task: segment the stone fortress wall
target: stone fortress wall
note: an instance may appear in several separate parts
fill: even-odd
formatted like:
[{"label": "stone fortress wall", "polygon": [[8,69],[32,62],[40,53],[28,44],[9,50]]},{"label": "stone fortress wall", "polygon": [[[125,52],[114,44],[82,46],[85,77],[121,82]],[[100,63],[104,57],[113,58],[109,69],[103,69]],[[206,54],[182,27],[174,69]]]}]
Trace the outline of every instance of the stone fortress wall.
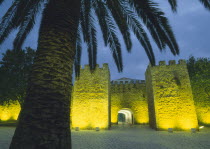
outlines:
[{"label": "stone fortress wall", "polygon": [[186,130],[192,128],[198,128],[198,124],[192,92],[186,62],[180,59],[178,64],[174,61],[169,61],[169,65],[166,65],[165,61],[160,61],[159,65],[154,67],[148,66],[146,73],[146,84],[147,96],[150,112],[150,125],[154,128],[160,130],[171,128],[178,130]]},{"label": "stone fortress wall", "polygon": [[146,90],[145,83],[142,83],[138,81],[136,82],[131,82],[126,84],[122,83],[118,84],[117,82],[112,82],[111,87],[111,123],[117,123],[118,121],[118,111],[120,111],[122,109],[128,109],[132,111],[134,120],[134,124],[148,124],[149,120],[148,113],[148,106],[146,98]]},{"label": "stone fortress wall", "polygon": [[[201,99],[196,95],[194,93],[195,105],[194,103],[191,86],[185,60],[180,60],[177,65],[175,61],[169,61],[168,65],[163,61],[160,62],[158,66],[148,66],[145,74],[146,82],[138,80],[134,82],[130,81],[118,82],[114,81],[110,82],[110,74],[108,64],[104,64],[102,68],[97,65],[96,70],[91,73],[87,64],[84,69],[81,68],[80,78],[76,79],[72,90],[71,109],[71,124],[72,128],[78,127],[81,129],[95,129],[95,127],[100,127],[100,129],[108,129],[111,124],[116,124],[118,121],[118,112],[121,110],[128,110],[132,112],[133,116],[134,124],[150,124],[151,127],[157,130],[165,130],[169,128],[173,128],[179,130],[188,130],[191,128],[198,128],[198,122],[202,124],[210,124],[210,98],[206,96]],[[7,109],[11,106],[0,106],[0,121],[14,120],[14,116],[6,115],[4,111],[12,111]],[[17,119],[16,115],[15,119]]]},{"label": "stone fortress wall", "polygon": [[99,127],[102,129],[108,129],[110,125],[110,94],[109,96],[110,88],[110,75],[109,71],[108,64],[104,64],[102,68],[99,68],[98,64],[95,71],[91,73],[88,65],[85,66],[85,68],[80,70],[80,77],[75,80],[75,83],[73,89],[71,108],[71,116],[72,128],[78,127],[81,129],[94,129],[95,127]]}]

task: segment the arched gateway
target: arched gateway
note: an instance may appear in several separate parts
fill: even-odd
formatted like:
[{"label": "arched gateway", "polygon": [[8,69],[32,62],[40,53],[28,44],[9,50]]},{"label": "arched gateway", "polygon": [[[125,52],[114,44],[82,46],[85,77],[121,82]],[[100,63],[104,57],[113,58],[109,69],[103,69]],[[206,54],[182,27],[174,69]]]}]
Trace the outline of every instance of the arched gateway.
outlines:
[{"label": "arched gateway", "polygon": [[146,81],[127,78],[116,79],[110,82],[110,74],[108,64],[104,64],[101,69],[97,64],[95,72],[91,72],[89,66],[87,65],[80,70],[80,78],[76,78],[73,88],[71,104],[71,123],[72,128],[89,129],[95,129],[98,127],[101,129],[109,129],[112,124],[146,124],[150,123],[150,126],[158,130],[166,130],[170,128],[181,130],[188,130],[192,128],[198,128],[198,124],[192,93],[186,62],[181,59],[177,65],[175,61],[170,61],[168,65],[164,62],[160,62],[159,65],[153,66],[149,65],[145,74],[146,78]]},{"label": "arched gateway", "polygon": [[[198,128],[197,114],[201,123],[208,125],[210,123],[209,118],[210,112],[208,110],[210,107],[209,103],[207,103],[207,99],[210,95],[209,88],[205,89],[206,93],[206,99],[202,101],[202,105],[206,105],[204,108],[197,105],[195,108],[186,62],[181,59],[177,65],[175,61],[169,61],[168,66],[165,61],[161,61],[159,65],[153,66],[149,65],[145,73],[146,81],[127,78],[116,79],[110,82],[110,74],[108,64],[104,64],[101,69],[97,64],[95,72],[91,72],[89,66],[87,65],[80,70],[80,78],[76,78],[72,89],[71,106],[71,114],[70,116],[72,128],[87,129],[95,129],[99,127],[101,129],[109,129],[111,125],[123,123],[132,124],[146,124],[150,123],[151,127],[157,130],[167,130],[171,128],[179,130],[189,130],[192,128]],[[0,105],[0,121],[16,120],[20,110],[20,105],[10,103],[8,104]],[[19,106],[19,111],[17,110]]]},{"label": "arched gateway", "polygon": [[134,120],[133,119],[133,112],[129,109],[120,109],[122,110],[118,111],[118,125],[122,125],[121,124],[125,125],[129,125],[133,124]]}]

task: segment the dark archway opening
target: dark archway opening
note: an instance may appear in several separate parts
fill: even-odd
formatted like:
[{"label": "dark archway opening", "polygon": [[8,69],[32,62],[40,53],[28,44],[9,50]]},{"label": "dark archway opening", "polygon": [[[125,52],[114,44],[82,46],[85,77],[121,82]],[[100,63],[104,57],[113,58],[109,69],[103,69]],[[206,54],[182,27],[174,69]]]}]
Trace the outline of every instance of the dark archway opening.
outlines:
[{"label": "dark archway opening", "polygon": [[118,112],[118,125],[132,125],[134,123],[133,114],[131,110],[127,109],[123,109],[119,111]]}]

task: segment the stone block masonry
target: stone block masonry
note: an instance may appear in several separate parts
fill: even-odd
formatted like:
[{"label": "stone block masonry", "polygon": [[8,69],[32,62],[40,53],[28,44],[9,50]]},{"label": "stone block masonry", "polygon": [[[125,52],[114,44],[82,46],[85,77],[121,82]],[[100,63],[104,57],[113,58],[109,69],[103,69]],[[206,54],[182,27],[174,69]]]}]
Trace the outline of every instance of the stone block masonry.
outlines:
[{"label": "stone block masonry", "polygon": [[174,61],[169,61],[169,65],[166,65],[164,61],[160,61],[159,66],[148,66],[146,73],[146,88],[148,101],[150,112],[149,117],[150,115],[150,126],[159,130],[165,130],[169,128],[173,128],[175,130],[189,130],[192,128],[198,128],[198,123],[192,93],[189,77],[185,60],[179,60],[178,64]]},{"label": "stone block masonry", "polygon": [[98,127],[101,129],[108,129],[110,125],[110,94],[109,96],[110,88],[110,75],[109,71],[108,64],[104,64],[102,68],[101,68],[97,65],[96,69],[94,72],[90,72],[89,66],[87,65],[86,64],[85,68],[80,70],[80,77],[75,80],[75,85],[74,83],[73,91],[71,107],[71,116],[72,128],[77,127],[81,129],[96,129],[94,128]]},{"label": "stone block masonry", "polygon": [[134,124],[148,124],[149,120],[148,113],[148,106],[147,101],[145,95],[146,94],[145,87],[145,83],[141,83],[137,82],[139,83],[120,84],[112,84],[111,87],[111,122],[113,123],[117,123],[118,121],[118,111],[122,109],[128,109],[132,111],[133,112],[134,120]]},{"label": "stone block masonry", "polygon": [[[165,61],[161,61],[158,66],[153,67],[149,65],[145,73],[146,81],[127,78],[123,78],[114,80],[110,84],[110,74],[108,64],[104,64],[102,68],[97,65],[96,70],[91,73],[88,65],[81,69],[80,78],[76,78],[72,91],[71,104],[71,112],[70,116],[72,129],[79,128],[79,130],[86,129],[90,129],[95,130],[97,126],[100,129],[109,129],[111,123],[116,124],[122,120],[118,118],[118,113],[123,114],[123,111],[128,116],[132,115],[132,117],[127,119],[126,123],[132,124],[130,123],[130,119],[132,119],[132,123],[137,124],[145,124],[149,123],[152,128],[159,130],[168,130],[168,128],[172,128],[174,130],[191,130],[191,128],[198,129],[198,120],[200,124],[210,125],[210,95],[209,78],[206,78],[204,83],[202,80],[192,80],[190,84],[186,63],[184,60],[180,60],[177,65],[175,61],[170,61],[167,66]],[[11,101],[0,106],[0,121],[6,122],[12,120],[16,120],[20,111],[20,104],[16,101]],[[192,88],[194,95],[194,99],[193,101]]]}]

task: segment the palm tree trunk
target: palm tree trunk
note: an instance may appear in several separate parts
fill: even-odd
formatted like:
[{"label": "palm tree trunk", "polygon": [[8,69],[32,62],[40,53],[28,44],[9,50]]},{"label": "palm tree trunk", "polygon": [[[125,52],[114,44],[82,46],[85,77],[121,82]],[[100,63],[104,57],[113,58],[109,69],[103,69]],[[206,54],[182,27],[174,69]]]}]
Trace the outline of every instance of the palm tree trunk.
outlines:
[{"label": "palm tree trunk", "polygon": [[9,149],[71,149],[70,119],[70,98],[72,75],[72,68],[75,52],[76,31],[77,31],[80,9],[80,0],[50,0],[46,7],[45,11],[44,11],[39,34],[38,47],[28,86],[26,98],[23,107],[19,116],[19,121]]}]

